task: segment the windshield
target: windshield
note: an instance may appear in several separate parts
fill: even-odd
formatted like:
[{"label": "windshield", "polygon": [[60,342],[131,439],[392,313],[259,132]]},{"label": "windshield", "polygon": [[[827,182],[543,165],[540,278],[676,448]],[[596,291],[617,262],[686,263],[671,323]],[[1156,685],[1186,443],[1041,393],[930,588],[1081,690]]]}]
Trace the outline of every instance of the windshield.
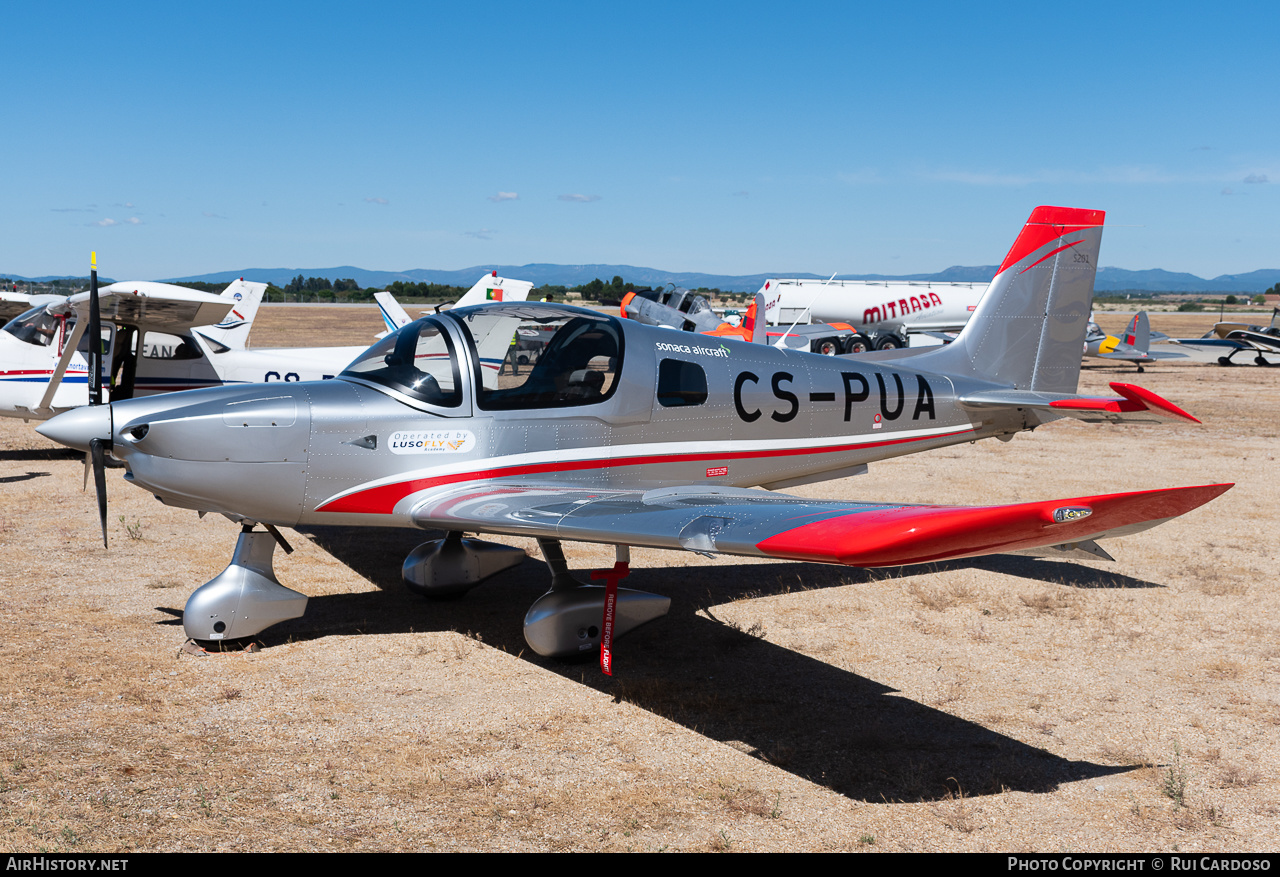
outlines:
[{"label": "windshield", "polygon": [[462,398],[460,372],[452,342],[439,324],[428,317],[406,325],[370,348],[341,373],[343,377],[352,377],[384,386],[427,404],[445,407],[459,407]]},{"label": "windshield", "polygon": [[4,325],[3,330],[11,334],[21,341],[40,346],[49,346],[56,336],[59,323],[59,318],[47,312],[43,306],[38,306],[19,315]]},{"label": "windshield", "polygon": [[477,402],[485,410],[507,410],[586,405],[606,400],[616,389],[622,358],[622,334],[613,318],[584,310],[546,305],[508,305],[465,308],[449,312],[462,324],[478,355]]}]

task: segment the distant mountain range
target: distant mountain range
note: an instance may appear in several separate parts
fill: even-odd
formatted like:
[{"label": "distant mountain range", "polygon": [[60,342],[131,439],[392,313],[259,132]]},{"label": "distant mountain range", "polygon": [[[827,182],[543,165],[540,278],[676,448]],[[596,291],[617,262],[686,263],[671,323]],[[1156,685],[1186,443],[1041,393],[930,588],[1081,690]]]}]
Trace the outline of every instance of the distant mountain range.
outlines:
[{"label": "distant mountain range", "polygon": [[[298,276],[354,280],[363,287],[383,288],[395,282],[432,283],[470,287],[481,275],[495,270],[500,276],[543,284],[577,286],[598,278],[608,283],[616,275],[635,285],[662,286],[670,283],[689,288],[707,287],[737,292],[755,292],[769,277],[823,279],[827,277],[803,272],[777,272],[748,275],[725,275],[671,272],[637,266],[596,264],[566,265],[537,263],[519,266],[484,265],[458,270],[415,269],[401,272],[367,270],[353,266],[326,268],[253,268],[173,278],[167,282],[227,283],[239,277],[282,287]],[[1205,279],[1192,274],[1153,269],[1138,271],[1105,267],[1098,270],[1095,288],[1099,291],[1131,290],[1136,291],[1204,293],[1260,293],[1280,282],[1280,269],[1266,269]],[[954,266],[933,274],[891,275],[874,274],[838,275],[840,280],[885,280],[927,282],[988,282],[999,266]],[[44,282],[63,278],[56,276],[27,278],[16,275],[1,275],[17,280]]]}]

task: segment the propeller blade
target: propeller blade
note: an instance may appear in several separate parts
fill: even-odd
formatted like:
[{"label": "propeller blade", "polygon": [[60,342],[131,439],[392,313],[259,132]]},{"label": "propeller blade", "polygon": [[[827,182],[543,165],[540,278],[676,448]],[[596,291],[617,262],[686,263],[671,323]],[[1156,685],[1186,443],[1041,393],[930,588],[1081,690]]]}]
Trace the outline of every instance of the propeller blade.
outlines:
[{"label": "propeller blade", "polygon": [[101,321],[96,264],[96,251],[91,256],[90,303],[88,332],[89,336],[89,371],[88,380],[89,404],[93,406],[100,405],[102,401],[101,383],[102,367],[102,350]]},{"label": "propeller blade", "polygon": [[92,463],[98,507],[104,544],[107,548],[107,501],[104,462],[104,449],[108,442],[98,438],[90,440],[90,448],[89,457]]}]

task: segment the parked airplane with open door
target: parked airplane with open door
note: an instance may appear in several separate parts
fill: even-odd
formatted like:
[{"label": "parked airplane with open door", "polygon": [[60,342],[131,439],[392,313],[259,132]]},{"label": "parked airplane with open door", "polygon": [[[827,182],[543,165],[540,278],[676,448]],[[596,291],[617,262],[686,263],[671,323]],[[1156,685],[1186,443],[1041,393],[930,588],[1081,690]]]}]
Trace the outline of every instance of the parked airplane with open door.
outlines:
[{"label": "parked airplane with open door", "polygon": [[[299,348],[247,348],[247,339],[267,285],[234,280],[220,296],[159,282],[121,281],[98,290],[103,314],[100,333],[105,385],[114,400],[189,389],[258,382],[299,382],[332,378],[367,348],[363,346]],[[45,296],[0,328],[0,415],[41,420],[88,402],[88,358],[91,333],[86,333],[89,292],[66,296]]]}]

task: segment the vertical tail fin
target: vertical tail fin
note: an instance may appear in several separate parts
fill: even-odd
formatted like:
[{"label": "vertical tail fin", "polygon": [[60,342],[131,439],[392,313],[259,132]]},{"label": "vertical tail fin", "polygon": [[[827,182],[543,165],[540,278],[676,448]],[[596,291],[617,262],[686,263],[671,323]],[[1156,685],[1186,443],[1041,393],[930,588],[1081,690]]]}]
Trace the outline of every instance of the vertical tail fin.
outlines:
[{"label": "vertical tail fin", "polygon": [[386,329],[382,336],[391,332],[412,321],[409,315],[389,291],[384,290],[375,293],[374,298],[380,310]]},{"label": "vertical tail fin", "polygon": [[493,301],[502,302],[525,301],[534,284],[528,281],[514,280],[497,276],[497,271],[485,275],[452,306],[458,308]]},{"label": "vertical tail fin", "polygon": [[230,284],[220,296],[233,300],[235,304],[222,321],[214,326],[202,327],[198,330],[201,335],[228,348],[239,350],[245,349],[254,319],[267,287],[265,283],[247,282],[242,279],[237,279]]},{"label": "vertical tail fin", "polygon": [[1054,393],[1074,393],[1077,388],[1083,344],[1089,318],[1105,211],[1043,206],[1034,209],[970,320],[955,341],[940,351],[928,353],[929,367],[972,376],[1022,389]]},{"label": "vertical tail fin", "polygon": [[1150,344],[1150,334],[1149,319],[1146,311],[1139,311],[1134,317],[1122,338],[1123,343],[1144,353],[1149,352]]}]

